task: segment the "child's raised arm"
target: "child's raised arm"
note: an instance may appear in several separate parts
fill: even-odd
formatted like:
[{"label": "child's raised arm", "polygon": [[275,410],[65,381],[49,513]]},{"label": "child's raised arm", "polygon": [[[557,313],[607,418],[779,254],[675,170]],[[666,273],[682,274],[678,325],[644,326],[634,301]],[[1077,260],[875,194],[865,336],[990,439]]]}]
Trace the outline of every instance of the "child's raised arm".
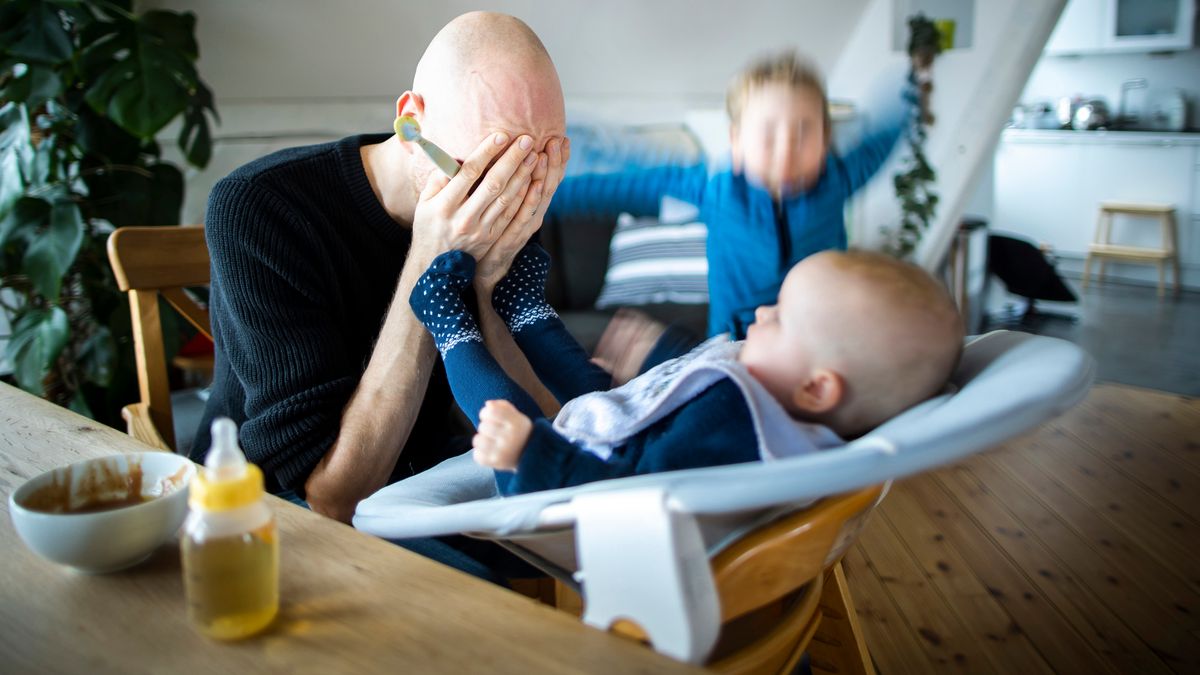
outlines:
[{"label": "child's raised arm", "polygon": [[842,178],[846,197],[850,196],[866,184],[881,168],[913,121],[915,108],[918,98],[914,80],[911,73],[905,77],[898,73],[889,73],[884,81],[873,87],[867,106],[868,117],[878,120],[864,135],[857,145],[843,154],[834,164]]},{"label": "child's raised arm", "polygon": [[626,212],[636,216],[657,216],[663,196],[671,196],[686,202],[700,206],[707,178],[707,167],[702,163],[689,166],[666,165],[650,168],[635,168],[609,173],[590,173],[568,176],[559,186],[550,204],[549,213],[561,216],[584,213],[617,213]]}]

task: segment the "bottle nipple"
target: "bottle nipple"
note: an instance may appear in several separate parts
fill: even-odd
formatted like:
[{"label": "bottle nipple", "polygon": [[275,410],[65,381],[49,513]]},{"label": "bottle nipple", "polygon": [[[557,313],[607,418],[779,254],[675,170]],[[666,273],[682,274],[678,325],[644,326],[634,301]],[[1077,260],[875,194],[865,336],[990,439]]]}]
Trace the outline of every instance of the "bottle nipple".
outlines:
[{"label": "bottle nipple", "polygon": [[207,479],[211,482],[222,482],[236,480],[242,477],[246,470],[246,462],[245,457],[238,443],[236,425],[230,418],[219,418],[213,422],[211,427],[212,445],[205,458],[205,470]]},{"label": "bottle nipple", "polygon": [[264,482],[261,470],[247,460],[238,443],[236,423],[227,418],[218,418],[211,426],[212,444],[205,458],[205,467],[194,476],[189,497],[189,504],[198,509],[209,510],[224,510],[247,505],[261,498],[263,494]]}]

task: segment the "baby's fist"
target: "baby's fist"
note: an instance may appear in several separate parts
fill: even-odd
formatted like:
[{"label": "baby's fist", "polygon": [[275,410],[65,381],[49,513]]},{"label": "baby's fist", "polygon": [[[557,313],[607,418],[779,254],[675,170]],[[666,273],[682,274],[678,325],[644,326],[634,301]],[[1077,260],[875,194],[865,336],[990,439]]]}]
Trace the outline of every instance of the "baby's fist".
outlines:
[{"label": "baby's fist", "polygon": [[515,471],[522,453],[532,431],[532,421],[506,400],[491,400],[486,402],[479,415],[480,423],[472,442],[473,450],[473,457],[477,463],[494,469]]}]

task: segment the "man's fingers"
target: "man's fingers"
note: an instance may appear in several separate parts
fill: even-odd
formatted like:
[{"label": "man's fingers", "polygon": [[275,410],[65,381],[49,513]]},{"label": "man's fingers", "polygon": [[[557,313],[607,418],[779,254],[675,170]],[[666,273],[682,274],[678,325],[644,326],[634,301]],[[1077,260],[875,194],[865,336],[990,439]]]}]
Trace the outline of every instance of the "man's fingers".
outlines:
[{"label": "man's fingers", "polygon": [[486,227],[496,227],[505,228],[512,220],[517,208],[524,199],[530,185],[530,177],[537,160],[537,153],[530,152],[522,161],[517,171],[509,181],[502,194],[486,208],[480,220]]},{"label": "man's fingers", "polygon": [[441,172],[431,172],[420,194],[419,199],[420,202],[426,202],[435,197],[451,180]]},{"label": "man's fingers", "polygon": [[480,185],[468,198],[461,211],[469,218],[477,218],[484,213],[485,209],[504,194],[507,187],[523,166],[523,161],[532,150],[533,140],[528,136],[522,134],[486,172]]},{"label": "man's fingers", "polygon": [[515,228],[509,227],[519,216],[519,210],[526,199],[531,186],[527,181],[522,186],[518,194],[504,206],[504,211],[500,216],[498,221],[505,229],[498,242],[511,238],[510,234]]},{"label": "man's fingers", "polygon": [[491,135],[483,140],[466,160],[462,164],[459,171],[449,183],[444,192],[451,201],[456,204],[461,203],[466,197],[478,179],[483,175],[489,164],[509,146],[509,136],[501,131]]},{"label": "man's fingers", "polygon": [[548,156],[544,152],[540,154],[539,159],[532,176],[534,180],[540,180],[545,178],[547,173],[548,161]]}]

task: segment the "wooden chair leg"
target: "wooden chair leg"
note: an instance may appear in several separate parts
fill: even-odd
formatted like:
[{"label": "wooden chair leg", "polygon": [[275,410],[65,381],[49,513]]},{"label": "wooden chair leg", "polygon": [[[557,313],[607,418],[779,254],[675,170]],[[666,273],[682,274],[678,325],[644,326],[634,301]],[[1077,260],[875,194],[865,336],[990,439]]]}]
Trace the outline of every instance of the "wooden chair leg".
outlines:
[{"label": "wooden chair leg", "polygon": [[1160,259],[1157,263],[1158,277],[1158,282],[1157,293],[1160,298],[1165,295],[1165,261]]},{"label": "wooden chair leg", "polygon": [[1174,284],[1173,289],[1174,294],[1178,297],[1181,287],[1180,254],[1178,244],[1178,236],[1177,221],[1173,212],[1167,215],[1168,229],[1168,233],[1170,237],[1170,250],[1172,254],[1171,262],[1172,262]]},{"label": "wooden chair leg", "polygon": [[1093,258],[1093,254],[1088,253],[1086,257],[1082,277],[1081,290],[1086,290],[1087,288],[1090,276],[1090,271]]},{"label": "wooden chair leg", "polygon": [[822,618],[808,649],[811,669],[814,674],[861,675],[875,675],[875,670],[865,643],[862,630],[848,588],[842,565],[840,561],[828,572],[820,603]]}]

